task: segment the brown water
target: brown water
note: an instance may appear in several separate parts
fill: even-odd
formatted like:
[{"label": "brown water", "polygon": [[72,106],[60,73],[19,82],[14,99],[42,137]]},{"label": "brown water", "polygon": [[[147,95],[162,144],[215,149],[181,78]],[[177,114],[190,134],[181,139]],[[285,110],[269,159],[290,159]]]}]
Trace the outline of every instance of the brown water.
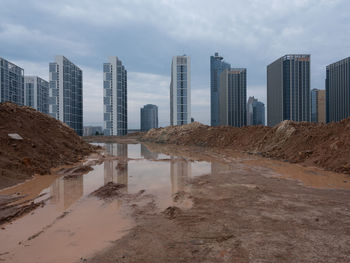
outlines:
[{"label": "brown water", "polygon": [[[108,182],[126,184],[125,193],[134,194],[142,190],[153,196],[157,208],[161,211],[174,204],[173,195],[180,191],[190,192],[190,186],[186,183],[191,178],[206,174],[231,172],[248,174],[252,172],[267,176],[292,178],[310,187],[350,189],[350,181],[347,176],[323,171],[316,168],[309,168],[247,155],[237,156],[233,158],[225,157],[224,161],[230,164],[223,164],[216,159],[210,162],[203,161],[199,162],[190,161],[184,156],[172,156],[150,151],[146,146],[138,144],[106,144],[106,149],[109,154],[119,156],[118,160],[107,160],[100,165],[93,166],[94,170],[87,174],[74,179],[66,180],[57,176],[37,176],[32,180],[0,192],[0,194],[20,193],[27,194],[31,197],[45,193],[35,201],[48,199],[45,205],[5,226],[5,229],[0,229],[0,259],[9,262],[75,262],[107,247],[114,241],[127,233],[135,224],[129,208],[120,199],[107,202],[88,195]],[[185,209],[191,207],[191,201],[186,199],[183,205]]]},{"label": "brown water", "polygon": [[[160,211],[173,204],[173,194],[182,190],[189,190],[185,181],[191,177],[211,173],[211,164],[207,162],[190,162],[185,159],[152,152],[142,145],[107,144],[106,149],[109,154],[121,157],[117,160],[106,160],[103,164],[94,166],[94,170],[87,174],[74,179],[66,180],[61,177],[51,175],[47,176],[38,176],[31,180],[17,186],[4,190],[0,194],[8,194],[15,193],[28,194],[28,198],[40,194],[45,194],[35,201],[48,199],[45,206],[37,209],[33,212],[5,226],[5,229],[0,229],[0,259],[9,262],[73,262],[86,257],[109,246],[115,240],[123,236],[135,224],[127,206],[123,205],[121,199],[108,202],[89,196],[89,194],[109,182],[121,183],[127,186],[124,191],[131,194],[146,189],[145,193],[153,195],[157,206]],[[191,207],[191,201],[187,200],[182,204],[186,208]],[[123,169],[115,169],[120,166]]]}]

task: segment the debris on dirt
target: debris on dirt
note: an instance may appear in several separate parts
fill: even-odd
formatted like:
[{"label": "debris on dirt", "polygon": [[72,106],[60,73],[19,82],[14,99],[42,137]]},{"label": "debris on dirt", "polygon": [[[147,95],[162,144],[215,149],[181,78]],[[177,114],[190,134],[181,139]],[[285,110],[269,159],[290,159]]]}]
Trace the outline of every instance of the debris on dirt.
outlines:
[{"label": "debris on dirt", "polygon": [[167,208],[162,212],[165,216],[167,218],[171,220],[176,218],[180,213],[181,215],[181,209],[175,206],[170,206]]},{"label": "debris on dirt", "polygon": [[32,211],[38,207],[43,206],[45,201],[46,200],[42,200],[44,201],[36,202],[33,201],[28,204],[28,202],[24,204],[21,203],[13,205],[1,205],[0,208],[0,225],[11,221],[14,219],[19,217]]},{"label": "debris on dirt", "polygon": [[105,185],[101,187],[95,191],[90,194],[91,196],[95,196],[101,199],[107,199],[115,197],[122,196],[122,194],[120,190],[126,187],[126,185],[122,184],[118,184],[111,182],[110,182]]},{"label": "debris on dirt", "polygon": [[10,102],[0,103],[0,189],[14,185],[32,177],[35,174],[49,174],[51,168],[66,164],[70,164],[78,161],[98,148],[89,144],[82,140],[74,131],[65,124],[49,116],[29,107],[23,106],[19,106]]},{"label": "debris on dirt", "polygon": [[284,121],[274,127],[260,126],[233,127],[227,126],[211,127],[195,122],[190,124],[179,126],[169,126],[164,128],[152,129],[142,136],[141,140],[150,142],[194,146],[201,146],[225,148],[233,148],[237,150],[261,155],[266,157],[275,158],[288,161],[294,163],[304,163],[308,165],[313,165],[321,167],[325,169],[343,173],[350,174],[350,117],[339,122],[326,124],[320,123]]}]

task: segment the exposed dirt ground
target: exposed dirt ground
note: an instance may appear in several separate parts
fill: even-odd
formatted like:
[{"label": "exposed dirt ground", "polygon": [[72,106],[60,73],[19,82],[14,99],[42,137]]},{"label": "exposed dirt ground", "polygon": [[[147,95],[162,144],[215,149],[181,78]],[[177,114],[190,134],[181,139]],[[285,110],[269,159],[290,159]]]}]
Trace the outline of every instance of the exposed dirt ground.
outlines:
[{"label": "exposed dirt ground", "polygon": [[[134,211],[132,215],[136,220],[137,226],[107,249],[88,259],[81,259],[85,262],[248,262],[350,262],[350,190],[319,189],[303,186],[298,181],[281,179],[260,164],[256,166],[246,164],[245,157],[233,152],[227,151],[223,154],[202,148],[202,152],[188,147],[184,149],[154,146],[159,151],[176,155],[191,156],[195,159],[215,160],[235,167],[235,170],[212,170],[212,174],[188,179],[189,191],[176,193],[173,201],[180,204],[159,211],[149,196],[142,203],[129,200],[129,205]],[[189,209],[181,208],[182,197],[193,199],[193,206]],[[288,164],[287,169],[294,165]]]},{"label": "exposed dirt ground", "polygon": [[[92,146],[81,139],[71,128],[59,121],[45,114],[39,112],[29,107],[22,107],[12,103],[0,103],[0,189],[11,186],[30,178],[35,174],[49,174],[51,168],[66,164],[71,164],[78,161],[96,149],[96,147]],[[12,139],[8,134],[17,134],[23,139]]]},{"label": "exposed dirt ground", "polygon": [[295,163],[304,163],[308,165],[315,165],[333,171],[350,174],[350,117],[340,122],[327,124],[319,123],[284,121],[274,127],[258,126],[249,126],[240,128],[227,126],[211,127],[196,122],[187,125],[179,126],[171,126],[148,131],[142,138],[143,141],[182,145],[188,145],[227,148],[258,154],[263,156],[275,158]]}]

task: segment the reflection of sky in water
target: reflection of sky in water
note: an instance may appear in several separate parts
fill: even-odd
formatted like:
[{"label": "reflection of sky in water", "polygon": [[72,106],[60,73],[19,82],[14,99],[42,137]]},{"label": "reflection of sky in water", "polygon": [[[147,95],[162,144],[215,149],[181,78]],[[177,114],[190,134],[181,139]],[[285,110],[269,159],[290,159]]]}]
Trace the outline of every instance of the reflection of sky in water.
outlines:
[{"label": "reflection of sky in water", "polygon": [[[85,175],[69,180],[65,180],[61,177],[54,182],[48,191],[52,197],[51,204],[56,205],[57,209],[62,211],[68,208],[83,196],[89,195],[90,193],[109,182],[112,182],[127,185],[123,191],[130,193],[135,193],[141,190],[146,190],[147,193],[154,195],[160,207],[166,206],[172,203],[172,195],[179,191],[186,190],[187,184],[187,180],[192,177],[208,174],[214,171],[225,169],[224,165],[218,164],[213,165],[208,162],[190,162],[185,159],[167,155],[152,151],[142,144],[127,144],[107,143],[102,145],[110,155],[121,157],[115,160],[107,160],[101,165],[94,166],[94,170]],[[127,160],[129,158],[138,160]]]}]

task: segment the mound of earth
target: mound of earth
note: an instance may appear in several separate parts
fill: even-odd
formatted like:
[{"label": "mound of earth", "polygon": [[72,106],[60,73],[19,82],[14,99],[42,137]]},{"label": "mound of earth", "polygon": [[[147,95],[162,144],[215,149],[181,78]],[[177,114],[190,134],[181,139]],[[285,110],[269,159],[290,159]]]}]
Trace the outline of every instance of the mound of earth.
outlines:
[{"label": "mound of earth", "polygon": [[350,174],[350,118],[339,122],[326,124],[319,123],[284,121],[274,127],[259,126],[233,127],[227,126],[211,127],[195,122],[187,125],[179,126],[170,126],[163,128],[153,129],[148,132],[140,139],[144,141],[182,145],[189,145],[226,148],[227,147],[242,151],[259,154],[268,157],[285,160],[296,163],[304,163],[308,165],[315,165],[325,169],[343,173]]},{"label": "mound of earth", "polygon": [[97,148],[82,140],[71,128],[59,121],[47,115],[37,111],[29,107],[21,106],[7,102],[0,105],[0,189],[6,187],[16,184],[33,176],[33,174],[49,174],[51,168],[66,164],[71,164],[78,161],[83,157],[95,150]]}]

